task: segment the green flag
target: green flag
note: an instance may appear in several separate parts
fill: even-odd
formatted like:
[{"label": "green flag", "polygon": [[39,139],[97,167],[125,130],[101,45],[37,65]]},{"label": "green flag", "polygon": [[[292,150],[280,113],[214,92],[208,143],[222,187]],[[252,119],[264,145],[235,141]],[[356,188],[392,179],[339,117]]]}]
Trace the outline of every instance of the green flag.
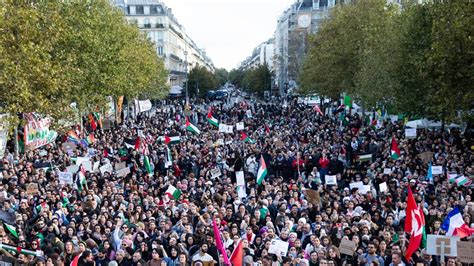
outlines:
[{"label": "green flag", "polygon": [[344,98],[344,105],[350,107],[352,107],[352,101],[350,96],[349,95],[345,95]]}]

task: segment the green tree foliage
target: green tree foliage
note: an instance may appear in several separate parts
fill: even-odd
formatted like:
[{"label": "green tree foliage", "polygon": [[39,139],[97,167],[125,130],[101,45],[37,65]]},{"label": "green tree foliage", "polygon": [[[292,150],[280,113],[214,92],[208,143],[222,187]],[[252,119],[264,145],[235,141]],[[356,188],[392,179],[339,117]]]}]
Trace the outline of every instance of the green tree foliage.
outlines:
[{"label": "green tree foliage", "polygon": [[243,88],[244,88],[253,92],[259,93],[263,93],[263,91],[270,90],[271,86],[272,76],[273,74],[266,63],[255,68],[248,70],[244,72],[244,76],[242,82]]},{"label": "green tree foliage", "polygon": [[357,1],[353,4],[339,6],[333,9],[329,18],[322,24],[318,33],[310,39],[311,46],[299,77],[303,93],[314,93],[335,99],[339,98],[342,92],[348,92],[368,107],[383,104],[393,112],[402,113],[453,122],[461,114],[469,114],[474,98],[474,42],[472,38],[474,29],[474,5],[468,1],[435,1],[422,4],[407,4],[400,10],[394,6],[387,6],[384,0]]},{"label": "green tree foliage", "polygon": [[163,63],[157,56],[153,44],[133,26],[128,24],[120,11],[111,6],[108,0],[86,1],[26,1],[4,0],[0,9],[0,70],[0,101],[4,104],[2,112],[38,112],[52,117],[56,123],[60,119],[69,119],[72,111],[69,106],[74,101],[82,112],[94,111],[103,107],[107,96],[125,95],[131,97],[161,97],[166,94],[166,73]]},{"label": "green tree foliage", "polygon": [[218,85],[214,74],[210,71],[204,66],[195,65],[191,70],[188,76],[188,93],[191,95],[197,95],[198,91],[200,95],[204,95],[207,91],[216,89]]},{"label": "green tree foliage", "polygon": [[242,83],[244,76],[245,73],[244,72],[242,69],[232,69],[229,73],[229,81],[233,84],[238,87],[242,87]]},{"label": "green tree foliage", "polygon": [[228,82],[229,74],[229,73],[226,69],[222,68],[219,68],[214,71],[215,78],[218,86],[221,86]]}]

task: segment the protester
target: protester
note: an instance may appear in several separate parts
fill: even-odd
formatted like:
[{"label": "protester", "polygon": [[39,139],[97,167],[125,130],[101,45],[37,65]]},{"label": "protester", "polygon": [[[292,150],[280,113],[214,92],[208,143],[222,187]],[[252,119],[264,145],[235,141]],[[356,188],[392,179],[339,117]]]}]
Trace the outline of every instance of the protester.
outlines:
[{"label": "protester", "polygon": [[[249,265],[259,262],[264,265],[413,265],[420,261],[429,265],[439,265],[441,257],[427,255],[423,242],[407,260],[405,256],[411,235],[404,232],[407,215],[407,194],[410,187],[417,205],[424,212],[426,234],[445,234],[442,224],[447,216],[455,207],[459,209],[467,226],[472,226],[474,205],[471,184],[448,180],[451,174],[469,179],[474,175],[471,149],[459,130],[417,129],[417,138],[405,138],[402,121],[377,115],[378,126],[348,108],[342,113],[333,114],[338,105],[326,106],[326,114],[322,116],[294,99],[283,106],[281,102],[263,103],[254,99],[243,104],[194,101],[188,113],[180,100],[158,105],[153,112],[140,114],[112,127],[93,130],[85,122],[82,136],[79,127],[71,129],[82,139],[92,135],[95,140],[85,143],[66,135],[54,143],[17,156],[7,151],[2,161],[1,198],[3,227],[0,231],[1,242],[19,249],[1,249],[2,253],[14,258],[19,263],[34,262],[47,259],[48,265],[68,265],[76,260],[79,265],[224,265],[225,257],[234,260],[241,240],[243,248],[240,259]],[[221,134],[218,127],[209,122],[213,118],[225,126],[244,121],[245,129]],[[272,253],[273,239],[289,244],[284,255]],[[355,248],[350,256],[341,246],[341,241],[353,241]],[[429,162],[434,166],[443,166],[443,173],[429,176]],[[199,129],[200,135],[187,130],[185,115]],[[59,180],[59,174],[73,172],[73,182]],[[392,138],[400,151],[393,156]],[[74,148],[63,148],[66,141],[73,144]],[[219,236],[212,233],[215,220]],[[260,184],[259,177],[266,174]],[[267,167],[262,169],[262,159]]]}]

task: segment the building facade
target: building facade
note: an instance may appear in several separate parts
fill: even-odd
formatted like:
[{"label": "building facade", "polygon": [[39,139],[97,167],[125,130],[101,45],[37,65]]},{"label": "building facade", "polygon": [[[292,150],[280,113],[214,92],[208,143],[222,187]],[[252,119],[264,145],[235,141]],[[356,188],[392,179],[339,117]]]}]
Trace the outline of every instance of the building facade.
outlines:
[{"label": "building facade", "polygon": [[214,68],[213,62],[206,54],[205,50],[199,49],[192,39],[187,35],[183,26],[179,24],[177,20],[174,16],[171,9],[165,6],[163,2],[156,0],[113,0],[113,4],[122,10],[128,22],[137,26],[143,32],[155,43],[157,55],[161,57],[164,61],[165,66],[169,71],[169,83],[171,87],[176,86],[182,86],[186,79],[186,74],[190,69],[196,65],[204,66],[209,70],[213,72]]},{"label": "building facade", "polygon": [[260,44],[253,50],[252,55],[248,57],[240,63],[239,69],[246,70],[258,67],[260,65],[268,64],[267,65],[272,72],[273,66],[274,48],[275,38],[270,38],[270,39]]}]

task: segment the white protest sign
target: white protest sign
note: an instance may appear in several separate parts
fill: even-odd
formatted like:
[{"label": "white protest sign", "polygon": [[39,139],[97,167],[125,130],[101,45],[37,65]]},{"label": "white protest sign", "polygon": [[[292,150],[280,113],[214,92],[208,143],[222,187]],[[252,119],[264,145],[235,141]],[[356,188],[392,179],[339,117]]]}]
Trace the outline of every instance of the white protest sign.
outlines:
[{"label": "white protest sign", "polygon": [[236,174],[236,181],[238,186],[245,186],[245,182],[244,173],[243,171],[238,171],[234,174]]},{"label": "white protest sign", "polygon": [[221,172],[219,168],[213,168],[215,169],[211,169],[211,176],[213,179],[218,178],[221,174]]},{"label": "white protest sign", "polygon": [[432,174],[435,175],[439,175],[443,173],[442,166],[432,166]]},{"label": "white protest sign", "polygon": [[219,132],[222,133],[233,133],[233,127],[232,125],[220,124],[219,125]]},{"label": "white protest sign", "polygon": [[91,162],[89,157],[77,157],[76,161],[76,165],[80,166],[81,165],[83,166],[86,171],[92,171],[92,162]]},{"label": "white protest sign", "polygon": [[71,173],[76,173],[79,169],[79,165],[70,165],[72,166],[68,166],[66,169],[66,172]]},{"label": "white protest sign", "polygon": [[379,184],[380,192],[386,192],[388,189],[387,184],[388,183],[384,182]]},{"label": "white protest sign", "polygon": [[457,255],[457,241],[460,241],[460,237],[452,237],[454,236],[449,237],[444,235],[432,235],[428,234],[426,244],[427,242],[426,252],[427,254],[432,255],[438,255],[451,256],[456,257]]},{"label": "white protest sign", "polygon": [[249,118],[252,118],[252,112],[249,108],[246,112],[246,116]]},{"label": "white protest sign", "polygon": [[93,167],[93,172],[97,172],[99,170],[100,162],[101,161],[96,161],[98,162],[94,162]]},{"label": "white protest sign", "polygon": [[388,174],[389,176],[392,172],[391,168],[384,168],[383,174]]},{"label": "white protest sign", "polygon": [[269,247],[268,253],[273,254],[279,255],[283,257],[285,257],[287,254],[288,249],[289,245],[289,242],[281,241],[283,240],[277,240],[275,239],[271,241],[270,249]]},{"label": "white protest sign", "polygon": [[152,104],[150,100],[146,100],[142,101],[135,100],[135,106],[137,113],[144,112],[152,109]]},{"label": "white protest sign", "polygon": [[241,131],[239,130],[244,130],[245,126],[244,127],[244,122],[240,122],[236,124],[236,130]]},{"label": "white protest sign", "polygon": [[58,175],[59,179],[59,183],[62,184],[73,184],[73,173],[67,172],[59,172]]},{"label": "white protest sign", "polygon": [[99,169],[102,174],[105,174],[107,171],[110,175],[113,171],[113,167],[109,162],[108,164],[101,166]]},{"label": "white protest sign", "polygon": [[336,175],[327,175],[325,176],[326,182],[325,181],[326,185],[336,185],[337,183]]},{"label": "white protest sign", "polygon": [[371,192],[371,186],[369,185],[363,185],[359,192],[362,194],[367,194],[370,190]]},{"label": "white protest sign", "polygon": [[246,191],[245,186],[237,186],[236,188],[238,193],[238,197],[242,199],[243,198],[247,197],[247,195]]},{"label": "white protest sign", "polygon": [[125,167],[125,168],[120,169],[116,171],[116,176],[119,177],[124,177],[130,173],[131,172],[129,167]]},{"label": "white protest sign", "polygon": [[354,188],[358,188],[359,190],[363,190],[362,189],[364,185],[362,181],[358,181],[360,182],[354,182],[349,184],[350,189],[352,190]]},{"label": "white protest sign", "polygon": [[405,137],[408,138],[416,138],[417,134],[416,128],[405,128]]}]

